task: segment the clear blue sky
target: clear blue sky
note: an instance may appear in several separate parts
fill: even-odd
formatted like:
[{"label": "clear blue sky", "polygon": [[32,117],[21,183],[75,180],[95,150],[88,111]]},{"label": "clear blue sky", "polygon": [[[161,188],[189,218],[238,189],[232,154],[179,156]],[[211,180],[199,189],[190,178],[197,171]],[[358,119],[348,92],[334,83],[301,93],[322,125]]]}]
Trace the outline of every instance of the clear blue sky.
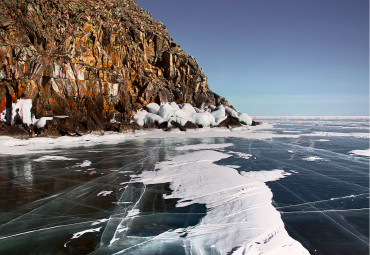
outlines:
[{"label": "clear blue sky", "polygon": [[193,55],[204,70],[212,90],[224,97],[237,109],[253,116],[260,115],[369,115],[369,4],[368,0],[218,0],[137,0],[139,6],[151,12],[154,18],[164,23],[175,42],[181,45],[189,55]]}]

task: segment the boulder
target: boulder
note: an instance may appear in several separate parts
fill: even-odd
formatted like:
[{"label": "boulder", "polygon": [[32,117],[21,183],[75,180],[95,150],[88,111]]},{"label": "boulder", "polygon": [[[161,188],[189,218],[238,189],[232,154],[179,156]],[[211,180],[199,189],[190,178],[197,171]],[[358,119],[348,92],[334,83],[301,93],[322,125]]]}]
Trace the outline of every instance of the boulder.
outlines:
[{"label": "boulder", "polygon": [[187,122],[186,123],[183,127],[183,128],[188,129],[198,129],[198,126],[194,123],[189,121]]},{"label": "boulder", "polygon": [[238,118],[231,116],[227,116],[227,118],[221,122],[219,123],[218,127],[224,127],[228,128],[241,126],[243,125],[239,122]]},{"label": "boulder", "polygon": [[264,122],[260,121],[256,121],[252,120],[252,122],[251,126],[263,125],[261,124]]},{"label": "boulder", "polygon": [[145,125],[144,124],[144,128],[149,129],[154,129],[159,128],[157,127],[159,126],[154,123],[149,123]]},{"label": "boulder", "polygon": [[141,126],[134,122],[133,122],[129,124],[129,128],[132,130],[140,130],[143,128]]},{"label": "boulder", "polygon": [[186,128],[185,128],[180,124],[178,122],[172,121],[170,122],[172,126],[180,129],[180,131],[186,131]]},{"label": "boulder", "polygon": [[168,122],[166,121],[164,122],[163,122],[160,124],[159,124],[158,128],[161,129],[167,129],[168,127]]},{"label": "boulder", "polygon": [[114,123],[110,123],[109,130],[109,131],[120,132],[121,128],[121,123],[119,122],[112,122]]}]

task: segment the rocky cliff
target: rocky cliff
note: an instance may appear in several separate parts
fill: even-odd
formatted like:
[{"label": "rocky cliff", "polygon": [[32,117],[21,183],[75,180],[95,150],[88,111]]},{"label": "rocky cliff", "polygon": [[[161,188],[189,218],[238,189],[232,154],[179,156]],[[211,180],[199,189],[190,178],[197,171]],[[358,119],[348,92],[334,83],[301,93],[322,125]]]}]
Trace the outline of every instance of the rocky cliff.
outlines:
[{"label": "rocky cliff", "polygon": [[194,58],[183,51],[181,47],[173,41],[162,23],[152,18],[151,14],[137,6],[135,0],[1,0],[0,8],[0,113],[21,98],[32,99],[32,112],[36,118],[59,115],[67,115],[69,123],[83,130],[101,129],[114,113],[119,113],[121,120],[127,122],[136,110],[152,102],[160,103],[175,101],[179,103],[186,102],[196,106],[206,102],[216,105],[221,103],[227,105],[227,102],[209,89],[206,77]]}]

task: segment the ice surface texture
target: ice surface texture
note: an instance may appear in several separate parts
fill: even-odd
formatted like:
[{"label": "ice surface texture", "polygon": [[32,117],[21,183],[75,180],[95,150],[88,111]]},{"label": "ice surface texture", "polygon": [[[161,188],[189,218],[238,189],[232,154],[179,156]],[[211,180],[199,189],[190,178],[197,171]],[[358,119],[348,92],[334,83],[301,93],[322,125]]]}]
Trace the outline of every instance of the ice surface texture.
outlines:
[{"label": "ice surface texture", "polygon": [[[262,250],[265,255],[274,246],[273,254],[279,254],[274,242],[283,236],[283,242],[287,241],[284,228],[274,229],[282,219],[290,236],[313,254],[360,254],[368,253],[369,191],[368,186],[369,162],[367,157],[355,155],[351,151],[368,151],[368,121],[354,119],[344,120],[287,120],[277,119],[275,129],[270,125],[242,128],[234,130],[207,128],[192,132],[166,132],[159,130],[115,135],[50,138],[38,138],[23,140],[0,137],[0,151],[15,156],[1,155],[0,169],[3,180],[0,184],[0,205],[2,216],[0,220],[0,254],[28,254],[30,247],[41,254],[70,254],[74,253],[109,254],[184,254],[193,252],[205,236],[215,240],[232,229],[231,224],[241,232],[245,230],[252,235],[271,224],[271,236],[264,232],[255,240],[258,244],[247,238],[242,240],[236,235],[230,244],[219,241],[203,248],[202,252],[210,254],[229,249],[236,243],[242,244],[231,251],[237,253],[250,247],[249,254]],[[262,223],[259,214],[255,215],[261,209],[274,211],[272,219],[266,218]],[[145,184],[139,179],[147,173],[159,175],[147,180],[157,184]],[[180,169],[194,174],[177,174]],[[306,161],[311,157],[318,157],[323,160]],[[262,229],[250,229],[248,224],[255,225]],[[264,244],[266,236],[273,237]],[[202,187],[208,187],[209,191],[205,192]],[[271,191],[274,195],[271,201]]]}]

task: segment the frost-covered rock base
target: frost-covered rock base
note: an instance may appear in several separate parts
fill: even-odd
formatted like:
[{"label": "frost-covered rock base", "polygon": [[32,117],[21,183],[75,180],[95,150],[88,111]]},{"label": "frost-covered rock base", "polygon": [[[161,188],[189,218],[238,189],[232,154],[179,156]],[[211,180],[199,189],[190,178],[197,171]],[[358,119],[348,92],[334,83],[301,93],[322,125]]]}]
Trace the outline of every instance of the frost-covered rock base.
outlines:
[{"label": "frost-covered rock base", "polygon": [[247,125],[252,125],[252,118],[245,113],[238,112],[230,107],[223,105],[216,106],[207,104],[203,104],[200,108],[194,107],[190,103],[177,104],[174,102],[159,105],[153,102],[140,109],[132,118],[132,122],[137,124],[142,127],[151,127],[168,128],[175,127],[184,128],[192,126],[193,127],[208,127],[212,126],[229,127],[241,126],[242,124]]},{"label": "frost-covered rock base", "polygon": [[[37,135],[48,136],[73,135],[76,135],[80,130],[79,126],[71,127],[72,126],[67,124],[69,116],[48,116],[36,118],[32,111],[33,105],[31,99],[27,99],[21,98],[16,101],[16,103],[12,103],[10,106],[0,113],[0,135],[6,135],[19,136],[24,137]],[[87,133],[81,131],[80,135]]]},{"label": "frost-covered rock base", "polygon": [[[6,131],[6,127],[8,126],[8,131],[11,130],[11,134],[28,134],[32,136],[33,132],[44,128],[47,122],[48,121],[53,120],[53,117],[41,117],[38,119],[31,113],[32,105],[32,99],[26,99],[20,98],[16,103],[12,103],[12,105],[4,110],[4,111],[0,113],[0,131]],[[8,135],[9,133],[4,132]]]},{"label": "frost-covered rock base", "polygon": [[52,116],[36,118],[32,111],[33,106],[31,99],[20,99],[0,114],[0,135],[24,135],[61,136],[59,135],[79,136],[91,133],[91,131],[106,131],[123,132],[137,130],[144,128],[159,128],[168,131],[175,128],[182,130],[212,127],[220,127],[233,128],[240,127],[244,125],[254,125],[259,124],[252,120],[252,118],[245,113],[238,112],[229,106],[223,105],[216,106],[209,104],[202,104],[199,108],[195,107],[188,103],[178,104],[174,102],[161,104],[151,103],[147,105],[134,114],[130,123],[122,121],[122,113],[115,113],[109,123],[101,124],[102,120],[96,119],[94,115],[90,116],[83,116],[79,119],[67,116]]}]

